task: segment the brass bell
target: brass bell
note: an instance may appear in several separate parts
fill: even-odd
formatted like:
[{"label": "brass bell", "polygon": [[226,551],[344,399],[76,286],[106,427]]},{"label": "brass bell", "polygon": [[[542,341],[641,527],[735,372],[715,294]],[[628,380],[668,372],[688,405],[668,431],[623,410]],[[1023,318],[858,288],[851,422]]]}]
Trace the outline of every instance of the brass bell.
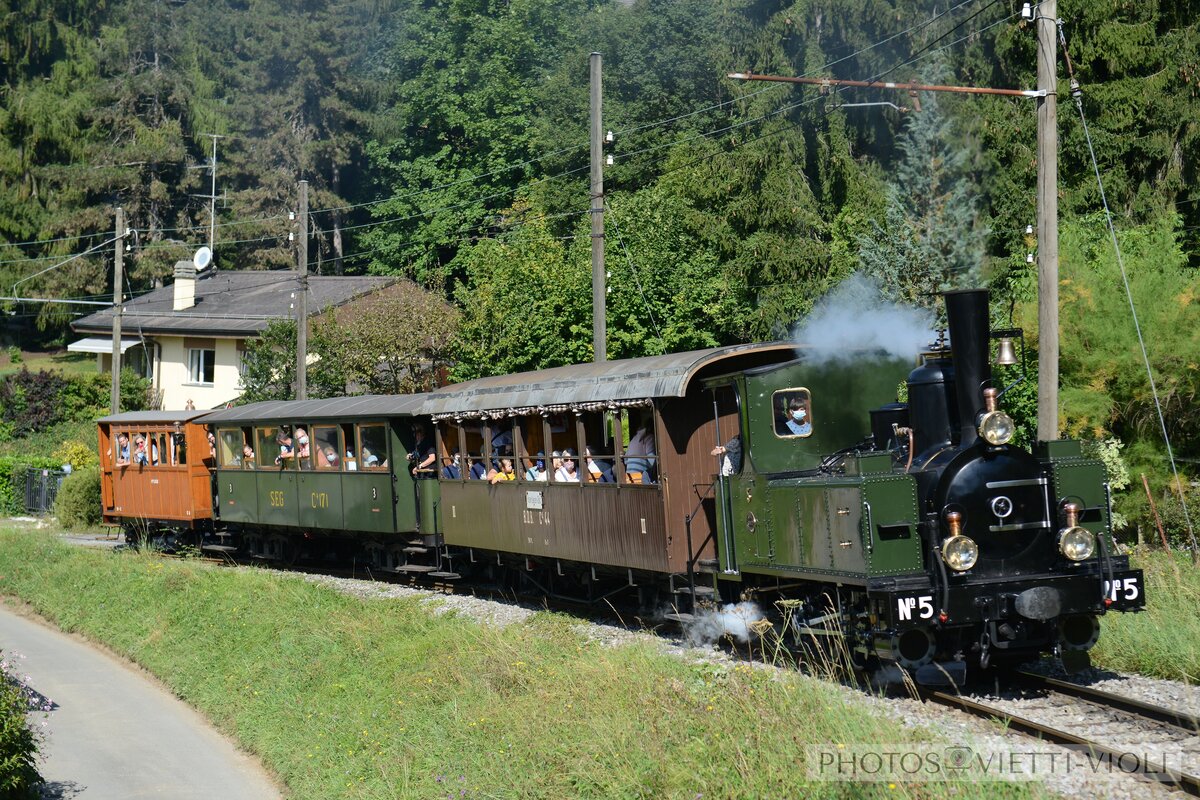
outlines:
[{"label": "brass bell", "polygon": [[995,364],[999,366],[1008,366],[1018,363],[1013,341],[1010,337],[1003,337],[999,339]]}]

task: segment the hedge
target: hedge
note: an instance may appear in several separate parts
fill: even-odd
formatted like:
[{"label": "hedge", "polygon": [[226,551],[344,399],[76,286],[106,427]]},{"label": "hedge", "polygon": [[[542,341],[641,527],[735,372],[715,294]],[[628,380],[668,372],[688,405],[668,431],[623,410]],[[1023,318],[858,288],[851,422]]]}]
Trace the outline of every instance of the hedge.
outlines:
[{"label": "hedge", "polygon": [[61,463],[51,458],[39,457],[10,457],[0,457],[0,515],[9,516],[25,514],[25,501],[26,473],[31,469],[60,469]]}]

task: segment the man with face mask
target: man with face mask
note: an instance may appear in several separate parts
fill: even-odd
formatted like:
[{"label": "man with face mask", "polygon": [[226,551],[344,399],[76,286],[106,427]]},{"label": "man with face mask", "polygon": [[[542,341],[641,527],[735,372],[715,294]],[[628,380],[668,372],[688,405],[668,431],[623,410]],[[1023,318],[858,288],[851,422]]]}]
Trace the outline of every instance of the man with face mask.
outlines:
[{"label": "man with face mask", "polygon": [[807,436],[811,434],[812,430],[811,422],[808,420],[807,411],[804,401],[797,397],[792,399],[789,404],[789,417],[786,423],[787,429],[791,435],[800,436]]}]

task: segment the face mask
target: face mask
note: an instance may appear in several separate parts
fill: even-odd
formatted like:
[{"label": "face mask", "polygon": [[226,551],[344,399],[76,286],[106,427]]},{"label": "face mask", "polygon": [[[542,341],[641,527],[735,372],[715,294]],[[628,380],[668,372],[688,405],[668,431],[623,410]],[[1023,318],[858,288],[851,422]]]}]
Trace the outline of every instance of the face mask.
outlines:
[{"label": "face mask", "polygon": [[540,470],[540,469],[544,469],[545,465],[543,460],[538,460],[536,463],[536,468]]},{"label": "face mask", "polygon": [[309,438],[306,436],[301,436],[298,441],[302,445],[307,445],[309,442]]},{"label": "face mask", "polygon": [[796,410],[792,412],[792,416],[795,421],[800,422],[804,421],[807,413],[803,410]]}]

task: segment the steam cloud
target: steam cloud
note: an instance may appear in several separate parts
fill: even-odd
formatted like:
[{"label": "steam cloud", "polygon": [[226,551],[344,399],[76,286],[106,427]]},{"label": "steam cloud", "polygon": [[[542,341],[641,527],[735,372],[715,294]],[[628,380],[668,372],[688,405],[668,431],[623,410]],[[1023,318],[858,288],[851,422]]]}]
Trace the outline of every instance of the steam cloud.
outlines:
[{"label": "steam cloud", "polygon": [[762,611],[754,602],[745,601],[735,604],[728,604],[719,610],[697,610],[694,621],[688,624],[684,632],[687,640],[692,646],[710,646],[726,636],[731,637],[741,644],[749,643],[752,635],[757,636],[750,627],[765,617]]},{"label": "steam cloud", "polygon": [[915,358],[933,338],[934,314],[926,309],[899,306],[885,299],[878,283],[860,273],[855,273],[819,301],[795,333],[794,340],[804,348],[809,361],[815,364],[857,358],[862,350],[872,351],[883,350],[893,357],[905,359]]}]

